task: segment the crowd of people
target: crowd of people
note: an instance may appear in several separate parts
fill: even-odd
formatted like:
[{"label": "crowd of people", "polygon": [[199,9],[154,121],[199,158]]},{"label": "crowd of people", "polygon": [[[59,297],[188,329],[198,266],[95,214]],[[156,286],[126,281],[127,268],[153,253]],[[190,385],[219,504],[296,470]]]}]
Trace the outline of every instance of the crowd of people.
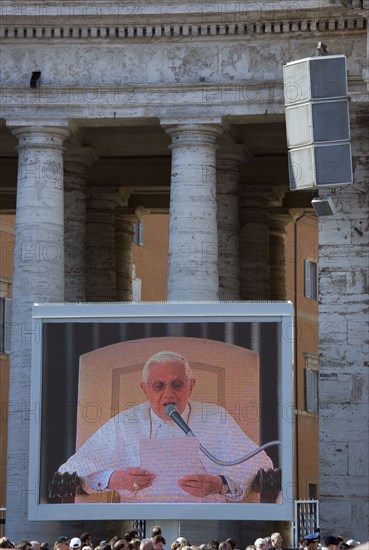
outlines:
[{"label": "crowd of people", "polygon": [[[165,546],[170,549],[159,525],[151,529],[151,538],[140,539],[138,531],[134,530],[128,532],[122,537],[115,536],[109,540],[102,540],[95,546],[90,533],[85,532],[78,537],[71,537],[59,536],[51,548],[48,542],[43,542],[23,540],[17,544],[4,537],[0,538],[0,548],[13,548],[17,550],[163,550]],[[344,540],[342,536],[328,535],[321,539],[320,532],[304,535],[299,540],[299,550],[348,550],[359,546],[360,542],[354,539]],[[214,540],[198,545],[193,545],[185,537],[179,537],[169,545],[171,550],[240,550],[235,540],[231,538],[221,541]],[[269,536],[259,537],[253,543],[246,546],[244,550],[283,550],[283,539],[280,533],[276,532]]]}]

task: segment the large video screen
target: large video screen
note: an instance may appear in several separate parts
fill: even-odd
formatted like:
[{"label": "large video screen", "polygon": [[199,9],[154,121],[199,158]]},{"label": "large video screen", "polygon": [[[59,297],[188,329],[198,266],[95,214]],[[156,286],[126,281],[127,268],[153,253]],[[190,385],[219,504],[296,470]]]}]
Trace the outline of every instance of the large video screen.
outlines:
[{"label": "large video screen", "polygon": [[37,482],[38,494],[29,497],[29,520],[120,519],[251,519],[291,520],[293,499],[292,444],[293,423],[292,366],[293,325],[291,303],[233,303],[85,304],[35,305],[33,310],[34,340],[32,374],[32,405],[40,404],[40,415],[32,417],[30,444],[30,481]]}]

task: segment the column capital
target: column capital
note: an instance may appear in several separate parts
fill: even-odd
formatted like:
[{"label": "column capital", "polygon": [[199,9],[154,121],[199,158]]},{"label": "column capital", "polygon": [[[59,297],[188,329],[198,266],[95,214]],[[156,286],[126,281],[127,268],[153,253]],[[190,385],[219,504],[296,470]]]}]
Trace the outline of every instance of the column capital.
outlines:
[{"label": "column capital", "polygon": [[289,212],[290,221],[291,221],[294,223],[303,215],[306,213],[306,209],[300,208],[290,208],[288,212]]},{"label": "column capital", "polygon": [[286,226],[291,222],[291,218],[288,212],[284,213],[276,212],[273,211],[273,209],[270,209],[269,214],[269,225],[270,231],[275,232],[280,232],[284,233],[285,231]]},{"label": "column capital", "polygon": [[186,123],[173,124],[162,125],[167,134],[172,138],[172,144],[168,147],[171,149],[179,147],[184,147],[202,145],[200,146],[208,145],[213,147],[217,138],[221,136],[224,131],[224,127],[219,123],[197,123],[190,122]]},{"label": "column capital", "polygon": [[132,224],[136,223],[138,221],[139,217],[136,212],[136,208],[130,208],[126,206],[117,206],[115,210],[116,218],[117,220],[125,222]]},{"label": "column capital", "polygon": [[118,190],[119,195],[120,199],[120,206],[128,208],[128,202],[130,197],[134,191],[134,187],[126,187],[121,186]]},{"label": "column capital", "polygon": [[116,206],[121,205],[122,199],[119,192],[120,188],[117,186],[98,186],[92,187],[88,190],[88,199],[93,200],[103,200],[115,203]]},{"label": "column capital", "polygon": [[260,208],[265,209],[273,205],[274,196],[273,193],[273,185],[269,184],[248,184],[243,187],[241,196],[242,202],[246,207],[252,206],[255,208]]},{"label": "column capital", "polygon": [[140,223],[143,219],[145,215],[147,215],[151,214],[151,210],[147,208],[143,207],[137,207],[135,211],[137,218],[137,219]]},{"label": "column capital", "polygon": [[94,150],[90,147],[73,147],[65,151],[64,160],[65,164],[80,164],[87,167],[93,164],[98,158]]},{"label": "column capital", "polygon": [[11,131],[14,136],[18,138],[19,144],[17,149],[24,147],[44,147],[51,148],[56,147],[58,148],[62,146],[64,139],[68,138],[71,134],[71,132],[67,121],[59,120],[16,119],[11,119],[6,121],[6,125]]},{"label": "column capital", "polygon": [[224,164],[230,164],[239,165],[247,161],[253,156],[244,145],[240,144],[235,144],[233,145],[223,145],[217,149],[217,163],[220,167]]}]

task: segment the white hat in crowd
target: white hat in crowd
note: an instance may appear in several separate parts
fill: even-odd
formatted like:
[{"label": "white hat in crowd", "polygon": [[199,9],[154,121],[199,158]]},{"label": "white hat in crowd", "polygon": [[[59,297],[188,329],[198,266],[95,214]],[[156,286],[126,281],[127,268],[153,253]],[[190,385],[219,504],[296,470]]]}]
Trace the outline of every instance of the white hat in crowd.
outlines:
[{"label": "white hat in crowd", "polygon": [[81,540],[77,537],[75,537],[71,539],[69,546],[73,549],[77,549],[81,547]]}]

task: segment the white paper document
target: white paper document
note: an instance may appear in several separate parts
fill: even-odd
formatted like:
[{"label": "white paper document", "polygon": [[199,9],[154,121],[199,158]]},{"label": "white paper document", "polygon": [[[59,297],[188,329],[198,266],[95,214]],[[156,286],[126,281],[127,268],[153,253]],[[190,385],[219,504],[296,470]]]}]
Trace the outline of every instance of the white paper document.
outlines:
[{"label": "white paper document", "polygon": [[[135,494],[131,494],[128,500],[132,502],[215,502],[224,500],[221,495],[209,495],[204,498],[200,498],[194,497],[181,489],[178,484],[178,480],[188,475],[195,474],[207,473],[199,457],[199,442],[197,438],[191,437],[183,437],[175,438],[172,437],[143,440],[140,441],[140,467],[156,475],[151,487],[137,491]],[[126,501],[127,497],[121,500]]]}]

